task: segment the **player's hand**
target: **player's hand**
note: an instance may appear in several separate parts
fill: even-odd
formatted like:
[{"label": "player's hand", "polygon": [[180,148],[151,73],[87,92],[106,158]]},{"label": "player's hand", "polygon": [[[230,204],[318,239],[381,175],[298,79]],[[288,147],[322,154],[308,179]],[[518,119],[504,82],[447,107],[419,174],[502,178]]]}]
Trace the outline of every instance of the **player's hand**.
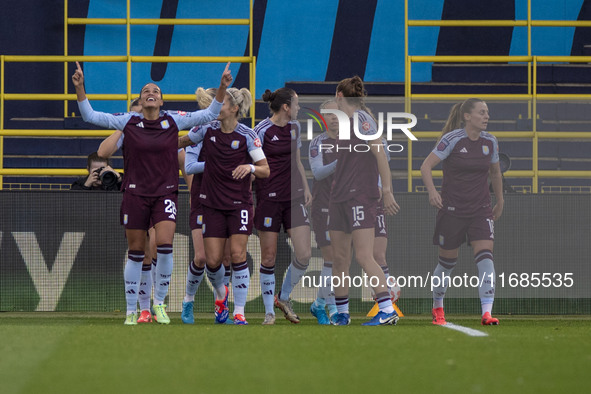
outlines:
[{"label": "player's hand", "polygon": [[492,212],[493,218],[494,221],[498,220],[502,214],[503,210],[503,203],[499,203],[497,202],[493,208]]},{"label": "player's hand", "polygon": [[232,171],[232,175],[233,179],[239,180],[242,179],[248,175],[251,174],[251,166],[248,164],[242,164],[244,165],[239,165],[237,168]]},{"label": "player's hand", "polygon": [[429,204],[439,209],[441,209],[443,208],[442,199],[440,193],[436,191],[435,190],[432,194],[430,191],[429,196]]},{"label": "player's hand", "polygon": [[228,62],[222,75],[220,85],[226,88],[230,86],[233,80],[233,78],[231,74],[231,69],[230,71],[229,67],[231,63],[229,62]]},{"label": "player's hand", "polygon": [[309,189],[306,189],[304,193],[304,206],[306,207],[310,207],[312,203],[313,198],[311,193]]},{"label": "player's hand", "polygon": [[382,197],[383,195],[384,211],[389,215],[394,215],[398,213],[400,209],[400,208],[394,197],[392,192],[390,191],[383,191]]},{"label": "player's hand", "polygon": [[84,85],[84,75],[81,67],[79,63],[80,62],[76,62],[77,69],[76,69],[74,75],[73,73],[72,79],[74,86],[77,88]]}]

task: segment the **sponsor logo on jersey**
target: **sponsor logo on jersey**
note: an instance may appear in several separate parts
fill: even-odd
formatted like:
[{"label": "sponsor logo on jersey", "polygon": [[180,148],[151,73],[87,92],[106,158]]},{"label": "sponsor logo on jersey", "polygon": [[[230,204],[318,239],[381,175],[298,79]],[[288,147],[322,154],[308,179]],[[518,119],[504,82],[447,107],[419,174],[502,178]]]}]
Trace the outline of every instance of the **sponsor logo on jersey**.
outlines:
[{"label": "sponsor logo on jersey", "polygon": [[468,153],[467,149],[464,147],[460,150],[460,153]]},{"label": "sponsor logo on jersey", "polygon": [[271,140],[272,141],[277,141],[280,139],[275,135],[274,135]]},{"label": "sponsor logo on jersey", "polygon": [[269,193],[269,197],[276,197],[276,192],[271,192],[273,193]]},{"label": "sponsor logo on jersey", "polygon": [[169,219],[171,219],[175,220],[175,216],[176,215],[172,214],[170,216],[169,214]]},{"label": "sponsor logo on jersey", "polygon": [[137,125],[137,127],[144,128],[144,126],[143,122],[139,122]]},{"label": "sponsor logo on jersey", "polygon": [[216,142],[215,136],[211,136],[213,137],[210,137],[210,139],[212,142]]},{"label": "sponsor logo on jersey", "polygon": [[264,226],[267,227],[271,227],[272,223],[272,218],[270,217],[265,217],[264,220]]},{"label": "sponsor logo on jersey", "polygon": [[164,120],[160,122],[162,128],[164,129],[168,129],[170,126],[168,120]]},{"label": "sponsor logo on jersey", "polygon": [[483,144],[482,149],[484,155],[488,155],[489,153],[489,147],[485,145],[484,146]]},{"label": "sponsor logo on jersey", "polygon": [[233,142],[232,140],[231,147],[233,149],[238,149],[239,147],[239,142],[238,140],[234,140]]},{"label": "sponsor logo on jersey", "polygon": [[318,155],[318,148],[316,147],[312,148],[311,148],[310,152],[310,156],[313,158],[317,157]]},{"label": "sponsor logo on jersey", "polygon": [[358,227],[360,226],[360,222],[356,220],[353,224],[353,227]]},{"label": "sponsor logo on jersey", "polygon": [[437,150],[440,151],[444,151],[447,147],[449,144],[449,143],[444,137],[437,146]]},{"label": "sponsor logo on jersey", "polygon": [[202,225],[203,223],[203,215],[198,215],[197,219],[197,223],[198,225]]},{"label": "sponsor logo on jersey", "polygon": [[247,231],[247,229],[246,225],[243,225],[240,229],[239,231]]},{"label": "sponsor logo on jersey", "polygon": [[178,111],[178,113],[177,111],[178,115],[182,116],[186,116],[188,114],[184,111]]},{"label": "sponsor logo on jersey", "polygon": [[258,148],[260,148],[262,146],[261,142],[259,138],[256,138],[254,141],[254,146]]},{"label": "sponsor logo on jersey", "polygon": [[132,189],[136,188],[136,184],[131,184],[130,183],[129,188]]},{"label": "sponsor logo on jersey", "polygon": [[199,198],[204,199],[206,199],[206,195],[205,194],[201,194],[200,193]]}]

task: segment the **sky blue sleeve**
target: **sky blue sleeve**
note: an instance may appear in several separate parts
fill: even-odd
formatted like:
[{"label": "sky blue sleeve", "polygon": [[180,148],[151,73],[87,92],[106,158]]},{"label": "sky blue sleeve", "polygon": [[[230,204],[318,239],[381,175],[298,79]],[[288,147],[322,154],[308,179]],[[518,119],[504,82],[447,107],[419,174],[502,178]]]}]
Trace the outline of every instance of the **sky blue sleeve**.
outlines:
[{"label": "sky blue sleeve", "polygon": [[491,162],[492,164],[500,162],[499,161],[499,154],[498,139],[497,141],[496,137],[492,136],[493,138],[493,153],[491,158]]},{"label": "sky blue sleeve", "polygon": [[194,144],[198,144],[202,142],[204,138],[206,130],[204,127],[195,127],[193,128],[192,128],[188,134],[188,135],[190,139]]},{"label": "sky blue sleeve", "polygon": [[87,98],[83,101],[77,103],[81,114],[84,121],[95,125],[101,127],[113,129],[123,130],[128,121],[132,117],[132,113],[126,113],[115,115],[97,111],[94,111]]},{"label": "sky blue sleeve", "polygon": [[334,161],[325,166],[323,163],[323,157],[322,152],[318,145],[318,140],[315,139],[310,145],[309,150],[309,161],[311,170],[315,179],[319,181],[327,177],[335,172],[336,168],[337,160]]},{"label": "sky blue sleeve", "polygon": [[432,152],[441,160],[445,160],[451,153],[456,144],[459,139],[454,137],[450,142],[444,135],[435,148]]},{"label": "sky blue sleeve", "polygon": [[202,143],[192,146],[186,148],[185,165],[185,169],[187,174],[194,174],[203,173],[205,166],[205,162],[199,162],[198,160],[202,147]]},{"label": "sky blue sleeve", "polygon": [[219,113],[223,104],[214,99],[208,108],[194,112],[174,111],[168,111],[169,115],[173,118],[180,130],[185,130],[196,126],[205,124],[214,120],[219,116]]}]

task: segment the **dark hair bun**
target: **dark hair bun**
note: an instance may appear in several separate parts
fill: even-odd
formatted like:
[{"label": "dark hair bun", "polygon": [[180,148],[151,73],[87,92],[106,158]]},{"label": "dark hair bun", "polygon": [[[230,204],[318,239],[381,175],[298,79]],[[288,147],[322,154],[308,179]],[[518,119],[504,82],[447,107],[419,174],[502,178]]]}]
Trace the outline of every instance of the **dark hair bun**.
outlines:
[{"label": "dark hair bun", "polygon": [[267,102],[271,102],[275,99],[276,95],[277,94],[273,92],[268,89],[266,89],[262,96],[263,101]]}]

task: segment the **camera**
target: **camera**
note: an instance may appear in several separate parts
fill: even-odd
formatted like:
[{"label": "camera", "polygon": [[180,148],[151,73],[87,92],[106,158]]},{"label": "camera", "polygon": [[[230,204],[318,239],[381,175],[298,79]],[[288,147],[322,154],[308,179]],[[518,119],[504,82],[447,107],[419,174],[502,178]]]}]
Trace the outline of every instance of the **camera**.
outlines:
[{"label": "camera", "polygon": [[106,167],[100,167],[93,171],[99,175],[99,177],[102,183],[103,188],[106,189],[111,188],[117,185],[118,180],[118,176],[115,172],[111,171],[106,171],[102,174],[100,174],[102,170]]}]

